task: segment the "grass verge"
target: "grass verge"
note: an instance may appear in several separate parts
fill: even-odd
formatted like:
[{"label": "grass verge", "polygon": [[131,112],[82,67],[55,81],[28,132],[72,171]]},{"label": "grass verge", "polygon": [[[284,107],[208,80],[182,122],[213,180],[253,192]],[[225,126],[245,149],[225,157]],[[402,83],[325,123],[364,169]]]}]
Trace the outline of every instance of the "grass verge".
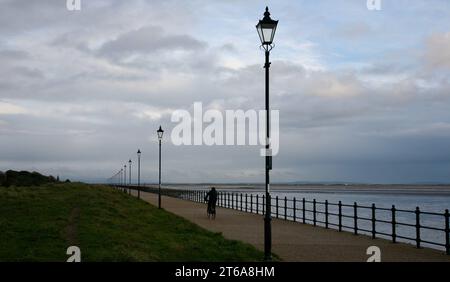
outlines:
[{"label": "grass verge", "polygon": [[221,234],[213,233],[177,216],[154,207],[145,202],[105,186],[72,183],[70,184],[52,184],[36,187],[16,187],[0,188],[0,261],[65,261],[68,257],[65,250],[70,246],[74,245],[81,248],[81,261],[259,261],[264,255],[252,246],[238,241],[224,239]]}]

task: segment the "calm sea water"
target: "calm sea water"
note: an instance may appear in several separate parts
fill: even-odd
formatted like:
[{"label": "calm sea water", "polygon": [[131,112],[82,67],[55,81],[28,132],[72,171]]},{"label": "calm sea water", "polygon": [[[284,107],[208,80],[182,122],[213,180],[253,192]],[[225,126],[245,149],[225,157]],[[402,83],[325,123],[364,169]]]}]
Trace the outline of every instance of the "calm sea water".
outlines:
[{"label": "calm sea water", "polygon": [[[280,218],[284,218],[284,197],[288,199],[286,212],[288,217],[293,217],[293,203],[292,199],[297,198],[296,206],[298,210],[295,215],[299,222],[301,215],[301,201],[304,197],[308,201],[314,200],[321,202],[337,203],[340,201],[344,204],[351,205],[355,202],[361,206],[370,206],[374,203],[377,208],[383,208],[390,209],[394,204],[397,209],[414,211],[418,207],[425,212],[433,212],[443,214],[446,209],[450,209],[450,186],[439,186],[371,185],[353,185],[349,186],[337,185],[314,186],[302,185],[272,185],[271,192],[274,206],[278,196],[279,206],[278,214]],[[214,185],[219,192],[242,193],[261,197],[264,193],[264,187],[259,185]],[[420,225],[445,229],[445,216],[420,214]],[[445,244],[445,232],[421,228],[421,240]],[[396,234],[404,237],[416,238],[416,227],[396,225]],[[396,212],[396,222],[416,224],[416,217],[414,213]],[[377,232],[392,234],[392,224],[388,223],[377,222],[376,227]],[[376,219],[391,222],[391,211],[376,210]],[[190,185],[171,185],[172,188],[203,189],[208,189],[208,186]],[[358,229],[367,229],[369,232],[372,228],[371,222],[360,219],[358,223]],[[358,208],[358,217],[371,218],[371,209]],[[355,221],[351,218],[343,218],[342,225],[349,226],[345,230],[351,231]],[[353,216],[353,207],[343,207],[342,211],[344,215]],[[338,213],[338,207],[330,204],[329,213]],[[337,224],[338,220],[337,216],[329,216],[329,222]],[[439,249],[444,249],[444,247],[423,243],[423,246]],[[325,206],[317,203],[316,208],[317,212],[324,211]],[[325,221],[325,215],[317,213],[317,221]],[[398,241],[415,244],[413,240],[397,238]],[[312,210],[313,203],[306,203],[306,209]],[[306,217],[312,219],[312,212],[306,212]],[[386,235],[376,235],[381,238],[392,239]],[[272,214],[276,216],[276,208],[272,207]],[[253,198],[253,209],[256,209],[255,204],[255,198]],[[246,208],[250,209],[249,198]],[[360,233],[371,234],[368,232],[360,231]]]}]

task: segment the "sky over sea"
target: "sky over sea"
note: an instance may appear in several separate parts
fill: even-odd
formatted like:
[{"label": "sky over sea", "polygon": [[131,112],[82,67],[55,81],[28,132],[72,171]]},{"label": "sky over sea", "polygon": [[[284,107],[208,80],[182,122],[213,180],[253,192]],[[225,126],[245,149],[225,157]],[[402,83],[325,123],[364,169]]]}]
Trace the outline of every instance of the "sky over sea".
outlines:
[{"label": "sky over sea", "polygon": [[142,177],[144,182],[156,182],[158,174],[158,151],[156,131],[161,124],[165,131],[163,146],[163,182],[264,182],[264,158],[260,156],[260,146],[174,146],[169,135],[176,124],[171,122],[171,114],[178,109],[193,111],[193,102],[201,102],[204,109],[233,110],[264,109],[264,57],[255,27],[267,4],[273,17],[279,21],[271,57],[271,108],[280,111],[280,153],[273,159],[272,181],[329,181],[383,183],[450,182],[450,0],[381,0],[381,10],[368,10],[366,0],[332,1],[193,0],[189,1],[159,0],[81,0],[81,11],[68,11],[65,0],[0,0],[0,170],[33,170],[75,180],[101,182],[119,170],[130,158],[135,162],[138,148],[142,151]]}]

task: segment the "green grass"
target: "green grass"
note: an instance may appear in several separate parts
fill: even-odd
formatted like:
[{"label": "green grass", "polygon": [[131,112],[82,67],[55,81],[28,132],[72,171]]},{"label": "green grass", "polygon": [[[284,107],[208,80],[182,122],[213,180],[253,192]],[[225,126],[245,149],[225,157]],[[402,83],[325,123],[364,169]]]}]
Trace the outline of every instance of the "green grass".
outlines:
[{"label": "green grass", "polygon": [[241,242],[224,239],[222,235],[205,230],[190,222],[119,191],[104,186],[73,183],[71,184],[53,184],[37,187],[18,187],[0,188],[0,261],[65,261],[68,257],[65,250],[73,244],[81,248],[81,261],[260,261],[264,254],[250,245]]}]

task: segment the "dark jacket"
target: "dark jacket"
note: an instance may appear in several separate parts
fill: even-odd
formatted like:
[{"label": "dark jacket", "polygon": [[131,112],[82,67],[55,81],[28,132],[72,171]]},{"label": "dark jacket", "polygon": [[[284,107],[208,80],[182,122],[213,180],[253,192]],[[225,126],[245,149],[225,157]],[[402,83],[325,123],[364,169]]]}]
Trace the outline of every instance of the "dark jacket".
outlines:
[{"label": "dark jacket", "polygon": [[213,203],[215,204],[217,200],[217,191],[215,190],[210,190],[205,196],[204,200],[210,202],[208,203]]}]

